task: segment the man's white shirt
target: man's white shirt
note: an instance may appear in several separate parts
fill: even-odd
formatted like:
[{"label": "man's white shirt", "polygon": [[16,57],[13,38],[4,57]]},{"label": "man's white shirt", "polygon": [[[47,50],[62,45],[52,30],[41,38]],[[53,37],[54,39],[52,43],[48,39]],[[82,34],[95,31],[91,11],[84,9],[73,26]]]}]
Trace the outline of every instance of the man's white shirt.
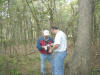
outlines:
[{"label": "man's white shirt", "polygon": [[57,44],[61,45],[55,50],[53,51],[57,52],[61,52],[66,51],[67,47],[67,37],[64,32],[63,32],[59,30],[55,36],[54,45]]}]

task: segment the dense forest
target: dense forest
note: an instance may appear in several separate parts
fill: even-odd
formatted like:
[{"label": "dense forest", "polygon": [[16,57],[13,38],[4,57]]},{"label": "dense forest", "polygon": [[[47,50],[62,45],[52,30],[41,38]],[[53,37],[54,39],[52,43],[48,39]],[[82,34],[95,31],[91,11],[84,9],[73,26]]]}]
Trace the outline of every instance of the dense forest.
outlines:
[{"label": "dense forest", "polygon": [[[63,31],[66,33],[68,42],[68,55],[66,59],[65,66],[65,75],[100,75],[100,26],[100,0],[51,0],[0,0],[0,75],[40,75],[40,59],[38,51],[36,47],[37,41],[38,38],[42,35],[42,31],[47,28],[49,31],[51,26],[57,26]],[[47,66],[48,75],[52,74],[51,73],[50,66]],[[54,37],[53,34],[52,37]],[[49,63],[46,64],[49,65]]]}]

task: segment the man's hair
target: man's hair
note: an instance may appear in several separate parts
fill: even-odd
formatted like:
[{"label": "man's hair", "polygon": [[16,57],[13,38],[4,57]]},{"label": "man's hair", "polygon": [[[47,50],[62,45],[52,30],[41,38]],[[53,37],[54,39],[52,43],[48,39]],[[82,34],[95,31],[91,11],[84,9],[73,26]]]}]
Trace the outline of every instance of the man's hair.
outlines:
[{"label": "man's hair", "polygon": [[55,26],[52,26],[51,29],[53,29],[54,31],[54,29],[58,30],[59,28]]}]

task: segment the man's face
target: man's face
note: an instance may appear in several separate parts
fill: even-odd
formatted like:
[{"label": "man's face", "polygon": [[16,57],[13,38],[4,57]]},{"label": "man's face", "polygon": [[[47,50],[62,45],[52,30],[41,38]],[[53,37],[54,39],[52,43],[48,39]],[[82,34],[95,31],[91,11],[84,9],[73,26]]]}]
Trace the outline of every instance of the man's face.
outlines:
[{"label": "man's face", "polygon": [[55,35],[56,34],[55,29],[51,29],[51,33]]},{"label": "man's face", "polygon": [[44,36],[46,40],[47,38],[48,40],[48,36]]}]

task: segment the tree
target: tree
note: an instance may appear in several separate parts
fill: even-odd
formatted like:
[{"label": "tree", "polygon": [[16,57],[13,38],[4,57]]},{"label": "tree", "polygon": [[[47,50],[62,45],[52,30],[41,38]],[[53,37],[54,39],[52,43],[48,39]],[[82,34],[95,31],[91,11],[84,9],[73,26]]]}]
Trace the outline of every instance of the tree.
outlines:
[{"label": "tree", "polygon": [[92,24],[93,18],[93,0],[79,0],[79,22],[78,27],[77,38],[76,47],[67,65],[66,74],[67,75],[91,75],[91,57],[92,55],[91,56],[92,51],[91,46],[92,40],[92,36],[91,38],[92,34],[92,26],[93,22]]}]

